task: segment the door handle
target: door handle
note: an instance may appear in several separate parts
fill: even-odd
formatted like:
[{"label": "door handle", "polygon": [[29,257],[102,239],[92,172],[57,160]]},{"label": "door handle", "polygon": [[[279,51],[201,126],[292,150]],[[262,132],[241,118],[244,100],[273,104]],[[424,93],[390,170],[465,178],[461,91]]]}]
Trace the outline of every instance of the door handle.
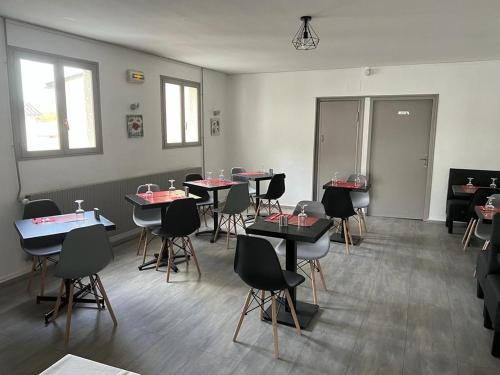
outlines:
[{"label": "door handle", "polygon": [[324,141],[324,135],[321,135],[320,138],[320,142],[323,143]]},{"label": "door handle", "polygon": [[428,166],[428,158],[426,157],[418,159],[424,161],[424,167],[427,168]]}]

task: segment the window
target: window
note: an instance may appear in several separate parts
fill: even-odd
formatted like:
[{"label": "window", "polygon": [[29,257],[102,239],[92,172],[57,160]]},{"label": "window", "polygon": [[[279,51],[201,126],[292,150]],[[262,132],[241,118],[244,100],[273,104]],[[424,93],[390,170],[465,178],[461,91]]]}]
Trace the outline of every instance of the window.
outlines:
[{"label": "window", "polygon": [[163,148],[190,146],[201,145],[200,128],[200,84],[188,81],[183,81],[161,76],[161,83],[162,118],[163,140]]},{"label": "window", "polygon": [[9,67],[11,75],[11,90],[12,94],[14,131],[16,139],[16,150],[19,158],[31,158],[76,155],[102,152],[98,82],[98,64],[59,56],[11,48],[9,52]]}]

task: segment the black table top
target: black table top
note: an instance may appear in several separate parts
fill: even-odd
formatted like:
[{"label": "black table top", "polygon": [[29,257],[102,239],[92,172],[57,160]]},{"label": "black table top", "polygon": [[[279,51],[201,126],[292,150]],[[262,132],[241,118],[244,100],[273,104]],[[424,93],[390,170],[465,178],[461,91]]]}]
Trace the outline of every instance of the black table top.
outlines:
[{"label": "black table top", "polygon": [[14,225],[21,238],[25,240],[29,239],[59,235],[65,234],[76,228],[87,227],[97,224],[101,224],[105,226],[106,230],[112,230],[116,229],[115,224],[101,215],[99,220],[95,219],[93,211],[86,211],[84,214],[84,220],[65,222],[50,222],[37,224],[33,223],[32,219],[21,220],[15,221]]},{"label": "black table top", "polygon": [[473,195],[479,188],[483,188],[484,187],[476,186],[470,186],[470,187],[464,184],[462,185],[452,185],[452,187],[453,195],[457,197],[469,197]]},{"label": "black table top", "polygon": [[[169,201],[165,200],[166,201],[151,202],[143,198],[142,198],[136,194],[129,194],[125,195],[125,200],[126,200],[134,205],[143,209],[151,209],[164,207],[169,205],[173,202]],[[198,200],[202,198],[198,196],[193,194],[189,194],[189,197]],[[181,194],[184,194],[183,190]]]},{"label": "black table top", "polygon": [[247,183],[245,182],[237,181],[223,180],[223,181],[216,179],[212,179],[212,183],[205,183],[209,180],[192,181],[188,181],[183,183],[184,186],[193,187],[199,188],[208,191],[217,191],[226,189],[230,189],[233,186],[238,184]]},{"label": "black table top", "polygon": [[330,229],[333,224],[331,220],[327,219],[320,219],[310,227],[300,227],[292,225],[288,225],[287,227],[280,227],[278,223],[264,221],[266,219],[258,217],[254,223],[246,228],[246,234],[252,234],[285,239],[304,242],[314,243]]},{"label": "black table top", "polygon": [[256,173],[248,172],[245,172],[241,173],[237,173],[233,174],[233,176],[237,176],[239,178],[248,180],[253,181],[270,180],[275,174],[276,173],[271,174],[267,172],[254,172]]}]

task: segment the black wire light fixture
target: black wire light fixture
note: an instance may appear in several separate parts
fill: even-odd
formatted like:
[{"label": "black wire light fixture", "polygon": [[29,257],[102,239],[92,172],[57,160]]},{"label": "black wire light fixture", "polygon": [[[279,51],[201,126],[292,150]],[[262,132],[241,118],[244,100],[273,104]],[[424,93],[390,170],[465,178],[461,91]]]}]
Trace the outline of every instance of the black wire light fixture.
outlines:
[{"label": "black wire light fixture", "polygon": [[308,50],[315,49],[319,43],[319,37],[310,24],[311,16],[303,16],[300,18],[303,23],[295,35],[292,41],[292,45],[298,50]]}]

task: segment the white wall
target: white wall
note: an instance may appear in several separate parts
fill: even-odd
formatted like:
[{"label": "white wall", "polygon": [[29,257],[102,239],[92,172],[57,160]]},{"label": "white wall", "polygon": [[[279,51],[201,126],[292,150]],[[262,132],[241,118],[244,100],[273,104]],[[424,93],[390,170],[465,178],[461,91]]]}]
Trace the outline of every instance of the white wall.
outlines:
[{"label": "white wall", "polygon": [[[201,82],[201,68],[168,60],[128,49],[14,22],[7,21],[7,41],[9,45],[98,62],[99,68],[103,144],[104,154],[23,161],[19,162],[24,194],[39,192],[125,178],[202,165],[202,147],[195,147],[163,150],[162,145],[160,90],[160,75]],[[2,135],[0,139],[0,188],[2,192],[0,199],[1,220],[0,235],[2,242],[0,249],[0,282],[27,270],[27,264],[19,247],[18,238],[11,223],[20,216],[21,208],[16,201],[17,186],[12,145],[12,134],[10,121],[5,48],[3,25],[0,25],[0,84],[0,121],[2,125]],[[204,98],[209,104],[207,109],[224,106],[226,92],[226,74],[205,70]],[[129,104],[140,102],[140,109],[134,112],[144,115],[144,139],[129,139],[126,132],[125,116],[130,113]],[[212,137],[207,140],[208,148],[205,154],[207,160],[224,160],[224,137]],[[132,68],[144,71],[146,79],[144,84],[131,84],[126,82],[125,71]],[[203,118],[209,118],[209,114],[205,113]]]},{"label": "white wall", "polygon": [[315,71],[259,74],[245,74],[230,76],[228,103],[232,147],[228,152],[233,163],[249,167],[263,165],[287,173],[287,191],[283,200],[284,205],[293,205],[301,199],[310,199],[312,195],[313,161],[315,114],[315,101],[317,97],[429,94],[439,94],[435,151],[429,220],[444,220],[445,214],[446,187],[449,168],[500,169],[500,159],[495,156],[497,148],[496,142],[486,142],[488,137],[494,140],[500,138],[500,61],[383,67],[375,68],[372,76],[364,76],[361,69],[346,69]]}]

